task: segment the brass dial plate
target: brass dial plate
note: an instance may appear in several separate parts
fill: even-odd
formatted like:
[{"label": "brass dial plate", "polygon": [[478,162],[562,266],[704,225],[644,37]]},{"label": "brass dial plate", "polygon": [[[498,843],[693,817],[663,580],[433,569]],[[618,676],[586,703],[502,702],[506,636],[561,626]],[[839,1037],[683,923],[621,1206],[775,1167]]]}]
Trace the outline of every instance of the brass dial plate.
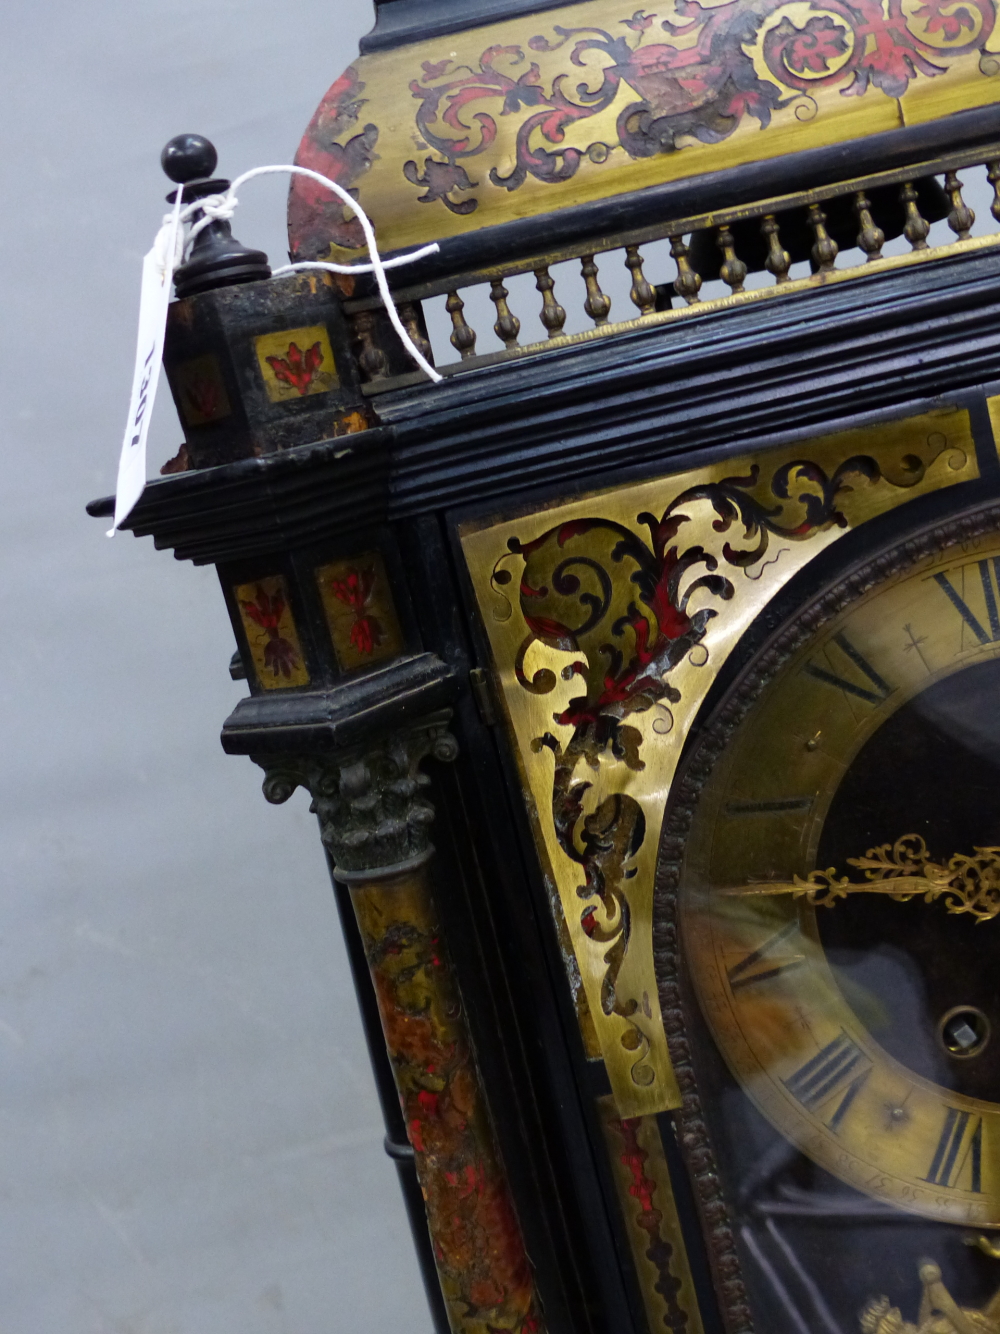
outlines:
[{"label": "brass dial plate", "polygon": [[[746,893],[747,887],[804,878],[816,869],[821,835],[839,783],[866,742],[902,708],[939,682],[1000,656],[1000,537],[992,536],[946,549],[880,584],[819,628],[779,669],[739,728],[705,785],[685,855],[679,903],[684,953],[703,1012],[731,1071],[761,1112],[811,1160],[864,1193],[931,1219],[1000,1226],[1000,1104],[957,1092],[912,1071],[873,1037],[822,946],[819,916],[843,908],[815,906],[803,895]],[[948,914],[947,906],[917,898],[892,904],[892,912]],[[989,919],[976,929],[985,945],[1000,923]],[[973,848],[936,849],[940,861]],[[889,786],[906,776],[885,772],[884,783]]]}]

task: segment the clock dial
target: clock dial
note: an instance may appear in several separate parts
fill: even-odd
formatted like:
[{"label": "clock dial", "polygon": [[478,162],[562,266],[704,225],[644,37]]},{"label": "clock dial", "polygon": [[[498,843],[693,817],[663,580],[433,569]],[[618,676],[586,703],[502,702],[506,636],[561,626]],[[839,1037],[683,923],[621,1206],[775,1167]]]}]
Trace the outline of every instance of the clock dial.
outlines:
[{"label": "clock dial", "polygon": [[813,1163],[867,1196],[926,1218],[981,1227],[1000,1226],[1000,821],[1000,535],[942,550],[864,589],[833,616],[806,609],[800,624],[817,626],[774,671],[710,772],[695,813],[680,874],[679,913],[684,956],[704,1018],[736,1081],[772,1126]]}]

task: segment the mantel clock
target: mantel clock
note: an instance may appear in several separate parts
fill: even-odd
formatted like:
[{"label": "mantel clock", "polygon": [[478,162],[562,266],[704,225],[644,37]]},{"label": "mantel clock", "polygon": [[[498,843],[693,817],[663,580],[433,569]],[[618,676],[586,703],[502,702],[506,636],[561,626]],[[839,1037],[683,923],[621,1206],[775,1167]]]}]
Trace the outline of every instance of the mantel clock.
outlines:
[{"label": "mantel clock", "polygon": [[[994,0],[671,3],[657,11],[527,0],[378,0],[376,26],[307,126],[296,161],[352,191],[390,255],[436,240],[438,251],[391,272],[401,327],[443,376],[432,386],[411,360],[368,277],[307,268],[279,277],[217,217],[199,231],[178,274],[163,356],[186,440],[124,524],[186,560],[216,565],[237,645],[230,669],[249,689],[222,729],[223,748],[260,766],[269,802],[308,791],[331,869],[386,1120],[437,1334],[1000,1334],[1000,37]],[[314,177],[296,177],[289,200],[290,253],[305,265],[364,258],[361,229]],[[195,203],[223,190],[208,141],[183,135],[168,146],[163,165]]]}]

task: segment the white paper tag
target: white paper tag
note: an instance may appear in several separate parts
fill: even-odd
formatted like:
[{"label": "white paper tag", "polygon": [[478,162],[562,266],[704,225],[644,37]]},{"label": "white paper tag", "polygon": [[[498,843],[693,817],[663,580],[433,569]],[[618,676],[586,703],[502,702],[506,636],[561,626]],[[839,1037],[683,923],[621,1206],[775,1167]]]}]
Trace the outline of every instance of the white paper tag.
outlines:
[{"label": "white paper tag", "polygon": [[137,351],[130,404],[118,470],[114,523],[107,536],[112,537],[133,508],[143,491],[146,481],[146,441],[161,369],[165,329],[175,263],[177,237],[180,221],[182,187],[178,187],[171,217],[161,228],[152,247],[143,260]]}]

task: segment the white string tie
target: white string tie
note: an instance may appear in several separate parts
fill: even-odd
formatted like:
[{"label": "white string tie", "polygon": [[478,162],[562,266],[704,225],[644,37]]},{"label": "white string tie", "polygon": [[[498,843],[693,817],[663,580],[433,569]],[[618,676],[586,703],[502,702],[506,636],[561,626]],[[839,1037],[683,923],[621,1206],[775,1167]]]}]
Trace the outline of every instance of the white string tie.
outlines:
[{"label": "white string tie", "polygon": [[[231,221],[239,202],[236,192],[239,187],[255,177],[284,173],[306,176],[331,190],[350,208],[361,226],[370,258],[370,263],[338,264],[333,262],[303,261],[282,266],[271,271],[273,277],[304,270],[320,270],[349,275],[373,272],[386,313],[398,336],[411,357],[433,382],[440,382],[443,378],[430,364],[413,341],[401,320],[391,295],[385,270],[400,267],[441,250],[437,242],[389,260],[383,260],[379,252],[372,224],[362,207],[342,186],[313,170],[295,165],[274,165],[254,168],[238,176],[224,193],[209,196],[186,205],[179,214],[183,229],[178,228],[173,267],[177,267],[189,254],[195,239],[212,221]],[[192,224],[191,219],[199,210],[204,215]]]}]

